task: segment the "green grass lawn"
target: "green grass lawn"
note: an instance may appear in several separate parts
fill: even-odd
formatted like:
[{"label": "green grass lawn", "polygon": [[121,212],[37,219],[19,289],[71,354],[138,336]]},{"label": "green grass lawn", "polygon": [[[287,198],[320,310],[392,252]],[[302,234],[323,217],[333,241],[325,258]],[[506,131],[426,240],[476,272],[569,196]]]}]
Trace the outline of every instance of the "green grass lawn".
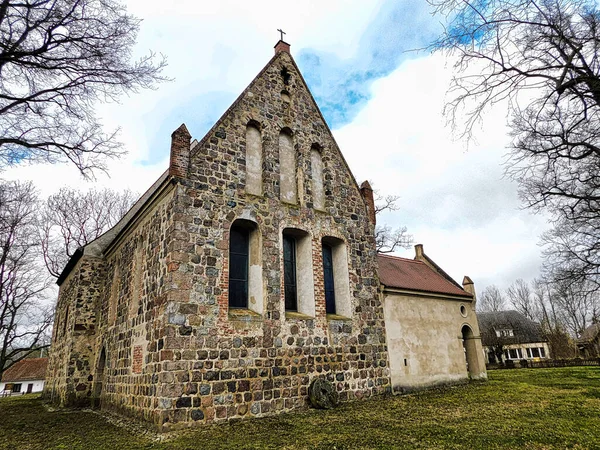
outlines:
[{"label": "green grass lawn", "polygon": [[287,449],[306,448],[328,449],[399,448],[486,449],[600,449],[600,367],[579,367],[574,368],[508,370],[489,372],[490,382],[432,390],[411,395],[344,404],[333,411],[314,410],[268,418],[197,428],[191,431],[168,435],[166,440],[158,441],[151,435],[130,431],[112,424],[98,414],[87,411],[59,410],[49,412],[35,395],[0,399],[0,449],[192,449],[259,448]]}]

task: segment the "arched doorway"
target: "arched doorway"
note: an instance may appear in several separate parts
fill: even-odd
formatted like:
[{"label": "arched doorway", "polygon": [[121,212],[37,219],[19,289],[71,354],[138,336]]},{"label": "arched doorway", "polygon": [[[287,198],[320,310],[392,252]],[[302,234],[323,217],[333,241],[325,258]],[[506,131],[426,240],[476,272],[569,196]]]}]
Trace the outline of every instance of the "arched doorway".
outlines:
[{"label": "arched doorway", "polygon": [[467,371],[470,379],[478,376],[477,349],[476,351],[475,338],[472,329],[468,325],[464,325],[461,330],[462,334],[462,339],[465,356]]},{"label": "arched doorway", "polygon": [[101,405],[100,399],[101,399],[105,367],[106,363],[106,352],[104,346],[101,351],[100,355],[96,369],[96,375],[93,392],[94,392],[92,403],[92,407],[100,407]]}]

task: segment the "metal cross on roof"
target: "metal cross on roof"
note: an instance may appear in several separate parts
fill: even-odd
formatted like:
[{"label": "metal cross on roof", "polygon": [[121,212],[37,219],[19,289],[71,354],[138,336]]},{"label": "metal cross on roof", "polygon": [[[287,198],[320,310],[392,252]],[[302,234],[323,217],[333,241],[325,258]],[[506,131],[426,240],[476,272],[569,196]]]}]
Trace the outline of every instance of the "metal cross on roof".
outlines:
[{"label": "metal cross on roof", "polygon": [[281,36],[280,39],[281,41],[285,40],[283,39],[283,35],[286,34],[282,29],[277,29],[278,33],[279,31]]}]

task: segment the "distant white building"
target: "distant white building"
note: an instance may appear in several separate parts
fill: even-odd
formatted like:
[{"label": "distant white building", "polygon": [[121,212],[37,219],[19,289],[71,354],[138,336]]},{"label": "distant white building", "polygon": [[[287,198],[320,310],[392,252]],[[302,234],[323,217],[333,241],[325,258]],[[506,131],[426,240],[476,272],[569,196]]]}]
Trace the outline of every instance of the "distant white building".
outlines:
[{"label": "distant white building", "polygon": [[519,312],[512,310],[510,311],[482,312],[477,313],[482,342],[486,358],[486,364],[496,364],[511,360],[537,360],[550,358],[548,343],[542,332],[540,325],[532,321]]},{"label": "distant white building", "polygon": [[0,382],[0,396],[15,395],[42,392],[45,381],[45,375],[48,362],[48,358],[34,358],[24,359],[18,362],[5,371]]}]

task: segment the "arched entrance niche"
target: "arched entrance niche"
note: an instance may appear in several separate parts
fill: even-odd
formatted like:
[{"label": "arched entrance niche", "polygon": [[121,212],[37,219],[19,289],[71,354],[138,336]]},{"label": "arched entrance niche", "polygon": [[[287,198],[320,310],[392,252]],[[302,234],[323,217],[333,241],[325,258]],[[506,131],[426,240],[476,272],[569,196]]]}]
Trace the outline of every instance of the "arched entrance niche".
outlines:
[{"label": "arched entrance niche", "polygon": [[106,354],[105,347],[102,347],[100,355],[96,368],[95,382],[94,384],[92,404],[93,407],[100,407],[101,403],[100,401],[102,392],[104,376],[106,361]]},{"label": "arched entrance niche", "polygon": [[467,371],[470,378],[475,378],[479,376],[477,355],[476,342],[473,332],[470,326],[464,325],[461,331],[462,335],[462,339],[466,362]]}]

